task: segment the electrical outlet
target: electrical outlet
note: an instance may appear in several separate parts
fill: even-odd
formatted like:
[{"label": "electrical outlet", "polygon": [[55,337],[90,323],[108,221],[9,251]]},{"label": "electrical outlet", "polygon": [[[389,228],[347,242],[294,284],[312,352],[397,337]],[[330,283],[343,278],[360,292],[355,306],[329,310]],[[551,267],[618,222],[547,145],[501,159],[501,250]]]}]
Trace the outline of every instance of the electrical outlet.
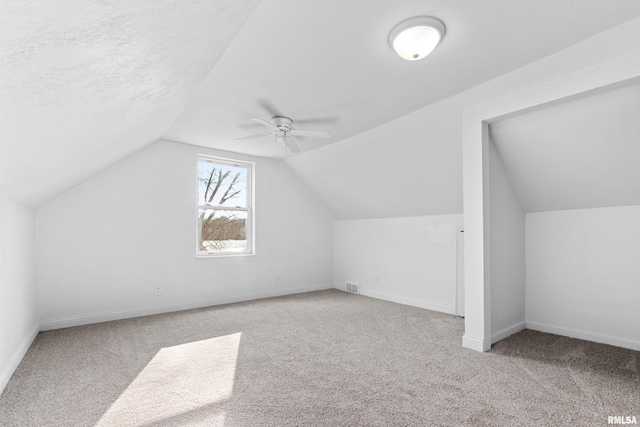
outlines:
[{"label": "electrical outlet", "polygon": [[278,275],[275,275],[274,278],[273,282],[274,284],[278,284],[280,280]]},{"label": "electrical outlet", "polygon": [[157,296],[161,296],[162,294],[162,288],[160,287],[155,287],[154,290],[154,295]]},{"label": "electrical outlet", "polygon": [[373,278],[374,282],[375,283],[379,283],[380,279],[380,278],[379,274],[375,274]]}]

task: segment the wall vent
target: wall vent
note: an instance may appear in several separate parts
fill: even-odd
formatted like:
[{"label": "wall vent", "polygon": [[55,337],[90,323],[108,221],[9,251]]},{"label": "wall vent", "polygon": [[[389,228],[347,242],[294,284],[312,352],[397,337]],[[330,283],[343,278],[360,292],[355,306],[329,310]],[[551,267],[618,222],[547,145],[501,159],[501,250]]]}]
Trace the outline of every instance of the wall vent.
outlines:
[{"label": "wall vent", "polygon": [[358,294],[360,293],[359,290],[360,286],[358,283],[352,282],[345,282],[346,284],[345,288],[347,292]]}]

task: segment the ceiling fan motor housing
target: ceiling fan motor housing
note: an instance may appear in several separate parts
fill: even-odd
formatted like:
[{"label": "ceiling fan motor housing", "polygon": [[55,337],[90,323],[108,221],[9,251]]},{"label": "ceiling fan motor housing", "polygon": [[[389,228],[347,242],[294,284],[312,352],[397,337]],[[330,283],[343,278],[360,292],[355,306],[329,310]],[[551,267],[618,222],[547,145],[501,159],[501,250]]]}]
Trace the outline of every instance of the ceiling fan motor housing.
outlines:
[{"label": "ceiling fan motor housing", "polygon": [[268,121],[260,119],[251,119],[254,121],[263,125],[270,129],[270,132],[244,137],[238,139],[250,139],[259,138],[264,136],[275,135],[275,143],[283,142],[288,149],[294,153],[301,151],[300,150],[293,137],[296,136],[307,137],[305,136],[314,137],[328,138],[331,136],[328,132],[322,131],[292,129],[293,120],[287,117],[281,116],[274,116]]},{"label": "ceiling fan motor housing", "polygon": [[275,116],[271,118],[270,122],[274,125],[281,129],[285,130],[290,130],[293,122],[290,118],[285,117],[281,116]]}]

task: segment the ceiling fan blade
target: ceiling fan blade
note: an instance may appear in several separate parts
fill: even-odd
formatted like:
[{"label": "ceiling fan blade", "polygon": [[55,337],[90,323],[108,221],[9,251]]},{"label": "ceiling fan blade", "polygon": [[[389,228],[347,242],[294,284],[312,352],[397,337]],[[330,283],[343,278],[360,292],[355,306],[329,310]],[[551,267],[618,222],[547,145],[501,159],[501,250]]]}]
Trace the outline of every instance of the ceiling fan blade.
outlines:
[{"label": "ceiling fan blade", "polygon": [[305,136],[316,137],[327,138],[331,137],[331,133],[324,131],[302,130],[292,130],[291,129],[290,134],[296,136]]},{"label": "ceiling fan blade", "polygon": [[247,136],[234,139],[237,141],[244,140],[248,140],[262,137],[271,135],[271,133],[262,133],[264,134],[259,134]]},{"label": "ceiling fan blade", "polygon": [[252,120],[265,126],[273,130],[278,130],[278,127],[271,123],[262,119],[254,119],[256,118],[252,119]]},{"label": "ceiling fan blade", "polygon": [[293,153],[296,153],[300,151],[300,148],[293,138],[294,137],[288,136],[284,138],[284,141],[289,150]]}]

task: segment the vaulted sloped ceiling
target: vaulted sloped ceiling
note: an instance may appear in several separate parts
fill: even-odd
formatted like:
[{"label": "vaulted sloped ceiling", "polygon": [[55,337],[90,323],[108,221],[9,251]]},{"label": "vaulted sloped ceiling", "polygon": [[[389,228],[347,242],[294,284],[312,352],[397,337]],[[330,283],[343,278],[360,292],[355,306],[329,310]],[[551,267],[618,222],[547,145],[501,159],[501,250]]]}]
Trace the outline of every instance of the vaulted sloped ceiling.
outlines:
[{"label": "vaulted sloped ceiling", "polygon": [[490,135],[501,157],[514,189],[525,211],[531,212],[633,205],[640,205],[640,107],[640,82],[636,80],[587,93],[549,105],[544,105],[490,125]]},{"label": "vaulted sloped ceiling", "polygon": [[[297,128],[330,131],[331,139],[305,138],[298,141],[305,152],[349,138],[477,85],[551,54],[640,14],[640,2],[633,0],[617,0],[613,3],[600,0],[397,0],[263,0],[183,112],[164,135],[166,139],[261,156],[285,157],[285,146],[275,144],[272,137],[240,141],[236,138],[264,132],[266,128],[250,120],[256,118],[269,120],[274,114],[290,117]],[[421,15],[432,15],[442,19],[447,28],[445,37],[433,54],[421,61],[411,62],[400,59],[388,44],[389,31],[404,19]]]},{"label": "vaulted sloped ceiling", "polygon": [[339,220],[462,213],[462,111],[458,106],[438,103],[347,139],[339,144],[335,144],[288,159],[287,164],[319,195],[334,218]]},{"label": "vaulted sloped ceiling", "polygon": [[[36,208],[78,185],[115,162],[159,138],[260,156],[285,157],[284,148],[265,138],[239,142],[234,139],[265,130],[249,119],[288,115],[300,129],[328,130],[334,136],[327,140],[307,138],[300,140],[302,153],[287,160],[340,219],[461,212],[460,115],[452,111],[438,112],[423,125],[415,124],[414,112],[488,81],[640,15],[640,2],[629,0],[606,2],[599,0],[411,0],[400,2],[381,0],[166,0],[148,1],[38,0],[28,1],[4,1],[0,7],[0,192]],[[447,34],[435,53],[422,61],[409,62],[399,59],[387,44],[388,31],[400,21],[416,15],[435,15],[447,24]],[[332,191],[322,170],[336,171],[334,186],[347,185],[350,172],[361,177],[349,192]]]},{"label": "vaulted sloped ceiling", "polygon": [[[510,96],[524,90],[593,68],[637,53],[640,36],[640,17],[500,77],[335,144],[291,157],[285,161],[324,201],[336,220],[419,215],[434,215],[462,212],[462,167],[463,113],[465,109]],[[640,170],[637,166],[640,155],[640,121],[640,95],[636,80],[549,105],[542,105],[531,111],[524,111],[491,126],[491,134],[499,148],[514,185],[527,211],[550,210],[640,204]]]},{"label": "vaulted sloped ceiling", "polygon": [[195,90],[202,82],[258,3],[252,0],[171,0],[99,1],[69,0],[56,1],[34,0],[30,1],[2,1],[0,11],[0,191],[35,208],[78,185],[106,167],[159,138],[185,106]]}]

